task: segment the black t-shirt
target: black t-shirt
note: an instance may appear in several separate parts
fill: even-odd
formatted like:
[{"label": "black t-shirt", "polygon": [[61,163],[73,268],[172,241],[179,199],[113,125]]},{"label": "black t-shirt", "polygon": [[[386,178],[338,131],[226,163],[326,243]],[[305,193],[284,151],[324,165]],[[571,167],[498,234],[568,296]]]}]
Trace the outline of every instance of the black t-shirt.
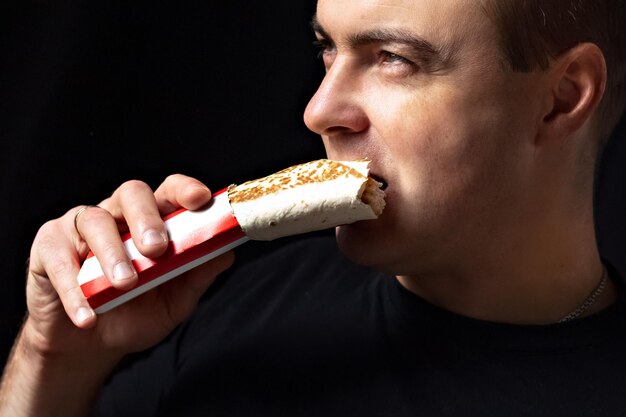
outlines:
[{"label": "black t-shirt", "polygon": [[498,324],[470,319],[439,309],[404,289],[395,278],[350,263],[341,256],[332,238],[318,237],[297,242],[249,264],[240,266],[218,280],[203,299],[195,316],[175,331],[164,343],[126,363],[104,388],[97,408],[99,416],[488,416],[611,417],[626,416],[626,316],[622,296],[615,305],[594,316],[559,325],[521,326]]}]

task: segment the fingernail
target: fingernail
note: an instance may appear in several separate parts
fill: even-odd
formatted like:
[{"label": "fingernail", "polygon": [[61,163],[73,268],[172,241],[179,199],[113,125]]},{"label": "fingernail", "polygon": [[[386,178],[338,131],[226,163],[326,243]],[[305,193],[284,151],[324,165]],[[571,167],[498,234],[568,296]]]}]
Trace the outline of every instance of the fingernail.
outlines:
[{"label": "fingernail", "polygon": [[150,229],[143,234],[142,239],[142,244],[148,246],[162,244],[167,242],[167,238],[161,233],[153,229]]},{"label": "fingernail", "polygon": [[135,274],[133,270],[127,262],[122,262],[117,264],[114,268],[113,272],[113,276],[116,281],[125,281],[133,278]]},{"label": "fingernail", "polygon": [[84,307],[80,307],[77,311],[76,315],[76,319],[78,323],[82,323],[88,320],[95,315],[95,313],[92,309]]}]

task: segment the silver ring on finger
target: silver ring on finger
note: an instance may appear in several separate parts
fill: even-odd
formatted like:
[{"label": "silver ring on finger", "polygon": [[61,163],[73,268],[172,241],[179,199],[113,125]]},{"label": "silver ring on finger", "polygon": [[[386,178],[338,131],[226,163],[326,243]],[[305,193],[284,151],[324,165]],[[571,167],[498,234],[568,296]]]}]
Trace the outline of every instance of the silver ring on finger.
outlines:
[{"label": "silver ring on finger", "polygon": [[77,224],[78,219],[80,216],[85,211],[89,208],[101,208],[97,205],[86,205],[82,207],[76,212],[76,213],[74,217],[74,225],[76,232],[80,235]]}]

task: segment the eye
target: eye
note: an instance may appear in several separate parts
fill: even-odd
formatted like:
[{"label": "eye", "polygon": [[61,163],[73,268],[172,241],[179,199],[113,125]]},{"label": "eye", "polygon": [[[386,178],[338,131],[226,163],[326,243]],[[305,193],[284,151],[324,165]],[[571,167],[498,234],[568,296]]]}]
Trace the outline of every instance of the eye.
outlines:
[{"label": "eye", "polygon": [[413,61],[401,55],[385,50],[381,50],[378,54],[378,58],[379,64],[383,71],[387,74],[394,77],[404,77],[412,75],[420,70],[419,65]]},{"label": "eye", "polygon": [[326,68],[330,68],[336,54],[336,49],[332,42],[322,38],[313,42],[314,46],[317,51],[317,57],[322,59]]},{"label": "eye", "polygon": [[395,53],[383,50],[379,54],[380,61],[384,64],[402,64],[406,65],[415,66],[415,63],[408,59],[402,56]]},{"label": "eye", "polygon": [[313,45],[316,51],[316,54],[318,58],[323,58],[326,53],[330,52],[334,49],[331,43],[328,41],[324,39],[319,39],[315,41],[314,40]]}]

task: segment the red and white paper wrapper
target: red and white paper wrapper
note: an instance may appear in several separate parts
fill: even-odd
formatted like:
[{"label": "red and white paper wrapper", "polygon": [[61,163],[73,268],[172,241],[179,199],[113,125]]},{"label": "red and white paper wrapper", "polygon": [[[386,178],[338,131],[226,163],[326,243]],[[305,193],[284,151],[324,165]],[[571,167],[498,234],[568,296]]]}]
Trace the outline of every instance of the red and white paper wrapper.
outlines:
[{"label": "red and white paper wrapper", "polygon": [[183,273],[222,254],[250,240],[242,230],[233,214],[228,197],[228,193],[226,189],[215,194],[210,204],[204,209],[193,211],[182,209],[166,217],[165,222],[170,241],[166,253],[158,258],[152,259],[145,257],[139,253],[128,233],[123,239],[127,251],[138,274],[138,283],[133,289],[125,291],[114,288],[105,276],[99,263],[93,253],[86,259],[78,275],[78,282],[91,307],[98,313],[103,313],[118,306]]},{"label": "red and white paper wrapper", "polygon": [[78,282],[89,303],[97,313],[105,312],[249,240],[271,240],[285,236],[319,230],[363,220],[376,219],[384,207],[384,192],[379,188],[382,184],[368,178],[368,160],[344,161],[320,160],[294,166],[263,178],[225,189],[218,193],[207,207],[198,211],[180,210],[165,218],[170,244],[165,254],[155,259],[146,258],[140,254],[129,235],[124,237],[124,244],[138,274],[138,285],[127,292],[114,288],[105,276],[97,259],[92,255],[86,259],[78,276]]}]

